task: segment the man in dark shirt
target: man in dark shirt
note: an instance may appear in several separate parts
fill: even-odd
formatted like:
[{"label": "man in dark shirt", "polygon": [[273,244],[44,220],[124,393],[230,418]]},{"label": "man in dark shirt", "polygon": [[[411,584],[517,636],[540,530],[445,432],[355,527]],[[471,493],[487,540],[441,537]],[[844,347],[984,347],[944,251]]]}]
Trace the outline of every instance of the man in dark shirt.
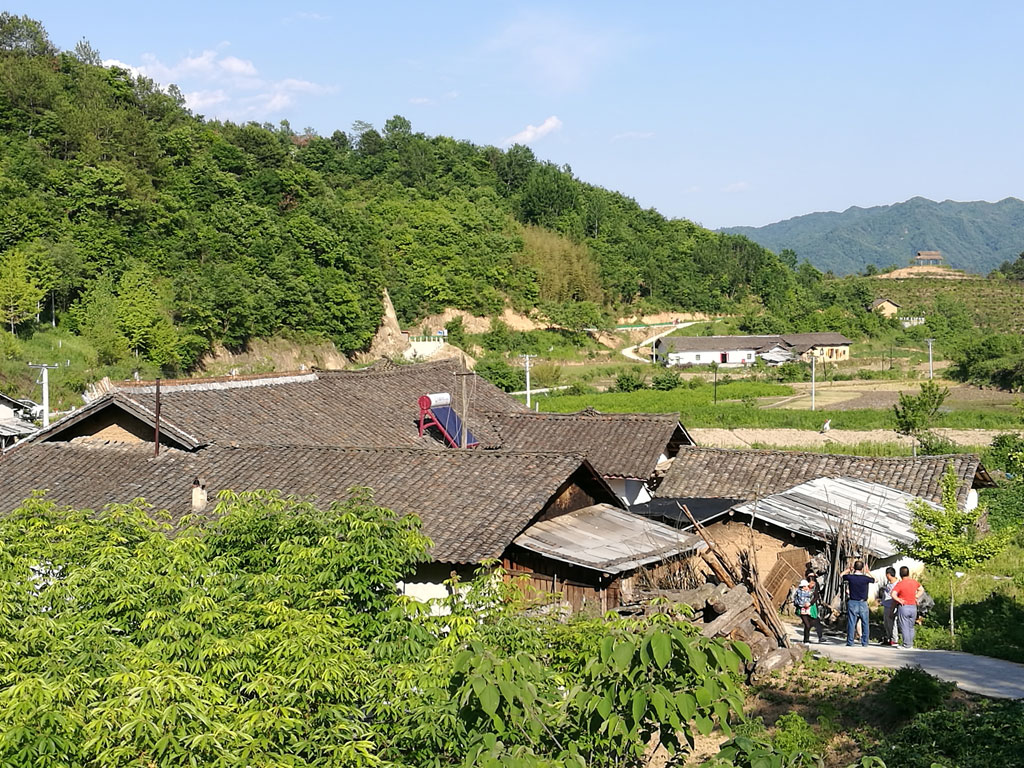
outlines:
[{"label": "man in dark shirt", "polygon": [[847,646],[853,646],[856,633],[857,621],[861,621],[861,645],[866,647],[869,643],[869,614],[867,600],[869,586],[875,579],[865,567],[863,562],[859,560],[841,576],[848,587],[847,614]]}]

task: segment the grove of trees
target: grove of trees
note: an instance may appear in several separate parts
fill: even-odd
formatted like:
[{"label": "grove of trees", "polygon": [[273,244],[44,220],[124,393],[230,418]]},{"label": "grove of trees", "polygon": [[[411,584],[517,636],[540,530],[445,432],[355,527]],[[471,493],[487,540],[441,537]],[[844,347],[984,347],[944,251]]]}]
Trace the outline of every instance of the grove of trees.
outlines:
[{"label": "grove of trees", "polygon": [[540,160],[524,145],[503,150],[415,132],[407,119],[396,115],[378,129],[363,121],[327,136],[295,131],[286,123],[238,125],[190,114],[179,91],[115,67],[102,67],[97,52],[84,42],[73,51],[57,51],[38,22],[4,12],[0,23],[0,320],[10,330],[27,333],[37,319],[75,333],[92,347],[96,364],[145,363],[170,372],[189,369],[215,343],[240,348],[253,338],[292,333],[332,340],[345,354],[365,348],[380,322],[382,287],[387,287],[403,324],[448,306],[491,315],[509,304],[523,310],[538,308],[576,330],[594,325],[613,310],[670,309],[717,312],[741,306],[802,324],[800,330],[834,329],[850,317],[846,307],[818,312],[832,301],[821,274],[791,255],[781,258],[741,236],[716,234],[685,220],[670,220],[622,195],[579,181],[569,169]]}]

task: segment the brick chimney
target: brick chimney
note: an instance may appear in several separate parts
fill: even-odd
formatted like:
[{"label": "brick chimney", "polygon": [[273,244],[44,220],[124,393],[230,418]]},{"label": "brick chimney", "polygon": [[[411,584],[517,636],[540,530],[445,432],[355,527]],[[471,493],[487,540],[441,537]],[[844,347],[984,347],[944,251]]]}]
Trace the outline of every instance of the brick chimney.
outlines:
[{"label": "brick chimney", "polygon": [[192,486],[192,513],[202,513],[207,506],[208,499],[205,480],[197,476],[194,480]]}]

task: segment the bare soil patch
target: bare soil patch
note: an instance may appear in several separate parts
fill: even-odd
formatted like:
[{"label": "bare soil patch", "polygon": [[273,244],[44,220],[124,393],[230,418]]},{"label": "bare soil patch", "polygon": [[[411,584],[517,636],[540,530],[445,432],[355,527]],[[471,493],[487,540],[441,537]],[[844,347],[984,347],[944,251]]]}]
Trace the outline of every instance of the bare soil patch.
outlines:
[{"label": "bare soil patch", "polygon": [[[475,334],[487,332],[490,328],[491,317],[479,317],[463,310],[449,308],[438,314],[431,315],[415,323],[409,330],[416,334],[424,326],[434,331],[441,329],[449,322],[457,317],[461,317],[466,332]],[[550,324],[530,317],[506,307],[498,318],[515,331],[527,331],[547,328]]]},{"label": "bare soil patch", "polygon": [[703,313],[673,312],[665,312],[661,313],[644,315],[634,315],[621,318],[617,321],[619,325],[636,324],[643,324],[647,325],[665,323],[695,321],[706,321],[714,319],[714,317]]},{"label": "bare soil patch", "polygon": [[[831,445],[856,445],[862,443],[893,443],[912,447],[912,439],[889,430],[830,430],[827,434],[809,430],[789,429],[758,429],[752,428],[730,429],[708,428],[690,428],[689,431],[698,445],[710,447],[733,448],[750,448],[754,443],[782,447],[818,449]],[[999,434],[1000,430],[936,429],[936,433],[959,445],[969,447],[990,445],[994,437]]]},{"label": "bare soil patch", "polygon": [[947,267],[929,266],[911,266],[877,275],[878,279],[893,279],[924,278],[958,280],[975,280],[982,279],[981,276],[954,271]]}]

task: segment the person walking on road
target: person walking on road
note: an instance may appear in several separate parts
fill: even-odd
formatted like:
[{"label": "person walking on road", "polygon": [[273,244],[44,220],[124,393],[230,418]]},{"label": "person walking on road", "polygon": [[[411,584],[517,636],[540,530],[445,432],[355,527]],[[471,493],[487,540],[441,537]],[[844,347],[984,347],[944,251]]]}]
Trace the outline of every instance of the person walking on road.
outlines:
[{"label": "person walking on road", "polygon": [[869,585],[875,580],[865,567],[863,561],[858,560],[841,576],[848,586],[847,615],[847,646],[853,646],[855,638],[858,620],[861,625],[861,645],[866,647],[869,643],[869,614],[867,602]]},{"label": "person walking on road", "polygon": [[799,585],[794,595],[794,604],[803,626],[803,644],[808,644],[810,640],[810,632],[812,628],[816,629],[818,643],[824,643],[821,624],[817,616],[816,593],[815,586],[805,579],[800,581]]},{"label": "person walking on road", "polygon": [[880,584],[879,596],[883,611],[883,637],[880,643],[884,646],[893,646],[897,645],[895,630],[896,611],[897,605],[891,595],[892,589],[898,582],[895,567],[886,567],[885,576],[885,581]]},{"label": "person walking on road", "polygon": [[900,571],[900,581],[892,587],[892,598],[897,605],[897,620],[899,631],[902,641],[902,648],[907,649],[913,648],[917,615],[917,602],[924,591],[922,585],[910,577],[908,566],[901,566]]}]

